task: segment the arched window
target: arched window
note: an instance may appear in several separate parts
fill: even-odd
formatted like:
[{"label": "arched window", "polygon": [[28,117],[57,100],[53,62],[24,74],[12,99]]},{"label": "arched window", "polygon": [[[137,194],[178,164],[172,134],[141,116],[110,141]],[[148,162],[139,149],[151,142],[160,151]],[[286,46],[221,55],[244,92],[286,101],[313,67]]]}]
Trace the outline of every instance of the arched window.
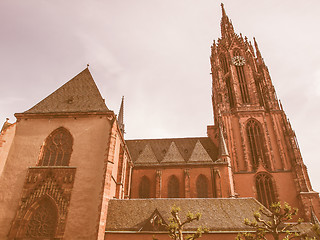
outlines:
[{"label": "arched window", "polygon": [[143,176],[140,183],[139,188],[139,198],[149,198],[150,196],[150,181],[148,177],[144,176]]},{"label": "arched window", "polygon": [[73,140],[73,139],[69,131],[62,127],[60,127],[52,132],[46,139],[42,149],[40,160],[38,165],[43,166],[68,166],[69,164],[70,159],[72,150]]},{"label": "arched window", "polygon": [[172,175],[169,179],[168,184],[168,198],[179,198],[179,181],[176,176]]},{"label": "arched window", "polygon": [[256,170],[259,165],[260,160],[262,164],[264,164],[265,168],[269,169],[270,168],[269,163],[266,159],[266,158],[265,154],[264,139],[260,125],[257,121],[256,121],[252,119],[250,120],[249,120],[246,127],[249,145],[251,156],[251,161],[253,169],[254,170]]},{"label": "arched window", "polygon": [[200,198],[207,198],[208,196],[208,181],[206,177],[202,174],[200,174],[197,179],[196,183],[197,191],[197,197]]},{"label": "arched window", "polygon": [[222,67],[224,74],[226,74],[229,70],[228,63],[226,58],[224,54],[221,54],[219,58],[221,67]]},{"label": "arched window", "polygon": [[233,93],[231,81],[229,76],[228,78],[227,76],[226,81],[226,85],[228,93],[229,102],[230,106],[230,108],[233,108],[235,105],[234,95]]},{"label": "arched window", "polygon": [[[244,103],[250,103],[250,100],[247,85],[244,69],[244,66],[242,65],[240,66],[236,66],[236,70],[238,79],[239,80],[240,90],[243,104]],[[241,55],[239,50],[235,50],[234,53],[234,57],[238,56],[240,57]]]},{"label": "arched window", "polygon": [[34,211],[29,221],[28,222],[26,230],[25,237],[34,239],[52,239],[55,237],[55,233],[57,224],[57,217],[58,217],[56,208],[55,207],[48,199],[44,199]]},{"label": "arched window", "polygon": [[265,206],[268,208],[272,205],[271,204],[277,201],[276,196],[276,194],[273,182],[272,176],[266,173],[259,173],[256,177],[256,181],[257,197],[260,202]]}]

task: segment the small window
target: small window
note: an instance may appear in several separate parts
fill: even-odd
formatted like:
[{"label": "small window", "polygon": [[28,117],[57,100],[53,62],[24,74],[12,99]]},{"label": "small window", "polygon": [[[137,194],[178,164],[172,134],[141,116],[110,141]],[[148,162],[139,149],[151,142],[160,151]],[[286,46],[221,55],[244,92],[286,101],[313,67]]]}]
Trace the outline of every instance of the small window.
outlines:
[{"label": "small window", "polygon": [[197,179],[196,183],[197,191],[197,197],[200,198],[207,198],[208,196],[208,181],[206,177],[202,174],[200,174]]},{"label": "small window", "polygon": [[150,181],[148,177],[144,176],[143,176],[140,183],[139,188],[139,198],[150,198]]},{"label": "small window", "polygon": [[168,198],[179,198],[179,181],[176,176],[175,177],[174,175],[170,177],[168,183]]}]

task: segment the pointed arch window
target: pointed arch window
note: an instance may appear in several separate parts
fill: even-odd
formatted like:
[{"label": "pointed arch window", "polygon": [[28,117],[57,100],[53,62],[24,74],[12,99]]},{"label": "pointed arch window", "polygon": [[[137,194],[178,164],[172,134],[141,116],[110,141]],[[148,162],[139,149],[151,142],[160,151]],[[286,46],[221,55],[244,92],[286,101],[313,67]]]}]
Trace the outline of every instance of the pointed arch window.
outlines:
[{"label": "pointed arch window", "polygon": [[208,181],[206,177],[202,174],[200,174],[197,179],[196,183],[197,191],[197,197],[200,198],[208,198]]},{"label": "pointed arch window", "polygon": [[[246,104],[249,103],[250,103],[249,93],[248,90],[246,78],[244,70],[244,66],[243,65],[239,66],[237,64],[236,68],[237,76],[239,81],[240,89],[241,94],[242,102]],[[241,56],[240,52],[237,48],[234,52],[234,56]]]},{"label": "pointed arch window", "polygon": [[223,70],[224,74],[228,73],[229,71],[228,63],[225,55],[223,54],[221,54],[219,58],[221,66]]},{"label": "pointed arch window", "polygon": [[179,198],[179,181],[177,177],[173,175],[169,178],[168,185],[168,198]]},{"label": "pointed arch window", "polygon": [[150,181],[148,177],[144,176],[143,176],[140,183],[139,188],[139,198],[150,198]]},{"label": "pointed arch window", "polygon": [[68,166],[69,164],[70,159],[72,150],[73,140],[72,136],[68,130],[62,127],[60,127],[52,132],[46,139],[44,144],[42,150],[39,163],[38,165],[41,166]]},{"label": "pointed arch window", "polygon": [[272,176],[266,173],[259,173],[256,177],[256,183],[257,197],[258,199],[262,204],[268,208],[272,205],[271,204],[277,201],[276,196],[275,188],[274,186],[274,182]]},{"label": "pointed arch window", "polygon": [[47,199],[44,199],[34,211],[27,225],[26,232],[25,236],[29,239],[29,238],[36,239],[51,239],[55,237],[55,233],[56,229],[58,216],[56,207]]},{"label": "pointed arch window", "polygon": [[269,169],[270,167],[269,163],[266,158],[265,153],[265,144],[264,139],[260,125],[256,120],[250,119],[252,120],[249,120],[246,127],[251,157],[251,163],[254,171],[255,170],[259,167],[259,162],[263,163],[265,168]]},{"label": "pointed arch window", "polygon": [[234,95],[233,93],[231,81],[229,76],[228,78],[227,76],[226,80],[226,84],[228,95],[229,100],[230,108],[233,108],[235,105]]}]

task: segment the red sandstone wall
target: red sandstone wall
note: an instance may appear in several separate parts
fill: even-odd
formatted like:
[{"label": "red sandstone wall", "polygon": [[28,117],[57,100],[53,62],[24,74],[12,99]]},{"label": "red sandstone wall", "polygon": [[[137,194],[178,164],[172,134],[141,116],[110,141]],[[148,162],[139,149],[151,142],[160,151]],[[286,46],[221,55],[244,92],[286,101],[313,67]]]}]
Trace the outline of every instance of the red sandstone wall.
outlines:
[{"label": "red sandstone wall", "polygon": [[[299,203],[297,196],[298,193],[295,187],[293,178],[293,174],[290,172],[279,172],[277,173],[273,173],[272,175],[275,181],[276,191],[276,195],[278,196],[278,200],[282,202],[287,202],[293,207],[300,208]],[[242,173],[244,174],[237,173],[239,174],[234,174],[235,192],[239,194],[239,197],[253,197],[257,198],[255,182],[255,173]],[[299,213],[302,214],[302,212]],[[299,216],[302,217],[302,215]]]},{"label": "red sandstone wall", "polygon": [[[14,124],[9,127],[5,129],[1,134],[0,132],[0,177],[1,175],[6,162],[12,143],[15,133],[16,128],[16,124]],[[0,197],[1,199],[1,195]]]},{"label": "red sandstone wall", "polygon": [[157,169],[162,171],[161,180],[161,198],[166,198],[168,195],[168,181],[171,176],[174,175],[178,178],[179,182],[179,187],[180,197],[182,198],[186,196],[185,187],[186,189],[185,178],[185,169],[189,169],[190,181],[190,198],[197,198],[196,186],[196,182],[197,178],[200,174],[206,175],[208,182],[208,197],[213,197],[212,188],[212,183],[211,170],[210,166],[207,167],[203,166],[199,167],[199,166],[178,166],[174,167],[169,167],[158,169],[160,168],[137,168],[137,167],[133,169],[132,177],[131,194],[131,198],[139,198],[139,185],[143,176],[147,176],[149,178],[151,187],[150,191],[151,195],[151,199],[156,197],[156,173]]},{"label": "red sandstone wall", "polygon": [[1,188],[0,191],[0,239],[5,239],[8,233],[13,219],[16,213],[21,195],[21,191],[24,183],[27,170],[29,166],[36,166],[42,144],[48,135],[57,128],[62,126],[69,130],[72,135],[74,140],[73,147],[73,151],[71,155],[70,166],[74,166],[77,168],[69,208],[65,233],[65,239],[95,239],[98,229],[103,177],[104,162],[108,141],[110,127],[109,120],[104,116],[90,116],[92,117],[37,119],[23,119],[18,122],[16,128],[16,134],[5,166],[0,181]]}]

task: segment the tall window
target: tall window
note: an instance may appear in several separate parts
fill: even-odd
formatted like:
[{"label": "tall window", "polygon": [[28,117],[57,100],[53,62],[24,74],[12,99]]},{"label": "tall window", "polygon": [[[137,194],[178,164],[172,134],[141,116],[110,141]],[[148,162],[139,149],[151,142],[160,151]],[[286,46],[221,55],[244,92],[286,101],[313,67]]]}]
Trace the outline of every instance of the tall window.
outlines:
[{"label": "tall window", "polygon": [[262,204],[268,208],[270,207],[272,203],[276,202],[276,195],[273,182],[271,175],[270,175],[266,173],[259,173],[256,177],[256,183],[257,195],[258,199]]},{"label": "tall window", "polygon": [[168,198],[179,198],[179,181],[176,176],[172,175],[169,179],[168,184]]},{"label": "tall window", "polygon": [[227,77],[226,80],[226,85],[228,93],[229,103],[231,108],[232,108],[236,105],[235,104],[234,96],[231,83],[230,77]]},{"label": "tall window", "polygon": [[57,211],[54,205],[47,199],[43,199],[38,208],[36,208],[29,221],[27,227],[26,233],[26,237],[34,239],[52,239],[55,235],[56,228],[57,224]]},{"label": "tall window", "polygon": [[144,176],[143,176],[140,183],[139,188],[139,198],[149,198],[150,196],[150,181],[148,177]]},{"label": "tall window", "polygon": [[259,79],[256,79],[255,82],[256,87],[259,99],[259,101],[260,105],[266,107],[264,100],[262,89],[261,84]]},{"label": "tall window", "polygon": [[197,197],[200,198],[207,198],[208,196],[208,181],[206,177],[202,174],[200,174],[197,179],[196,183],[197,191]]},{"label": "tall window", "polygon": [[221,66],[223,70],[224,74],[226,74],[229,70],[228,63],[226,58],[224,54],[221,54],[219,58]]},{"label": "tall window", "polygon": [[[236,66],[237,76],[239,81],[240,89],[242,100],[243,103],[250,103],[249,95],[247,85],[244,69],[244,68],[243,64],[242,66]],[[239,49],[234,51],[234,56],[241,56]]]},{"label": "tall window", "polygon": [[43,166],[68,166],[69,164],[70,159],[72,150],[73,140],[73,139],[69,131],[62,127],[60,127],[52,132],[46,139],[42,149],[40,160],[38,165]]},{"label": "tall window", "polygon": [[257,121],[256,121],[252,119],[250,120],[249,120],[246,127],[249,145],[251,156],[251,161],[253,169],[255,171],[258,167],[260,162],[268,169],[270,168],[269,163],[266,159],[264,147],[264,137],[263,137],[260,125]]}]

